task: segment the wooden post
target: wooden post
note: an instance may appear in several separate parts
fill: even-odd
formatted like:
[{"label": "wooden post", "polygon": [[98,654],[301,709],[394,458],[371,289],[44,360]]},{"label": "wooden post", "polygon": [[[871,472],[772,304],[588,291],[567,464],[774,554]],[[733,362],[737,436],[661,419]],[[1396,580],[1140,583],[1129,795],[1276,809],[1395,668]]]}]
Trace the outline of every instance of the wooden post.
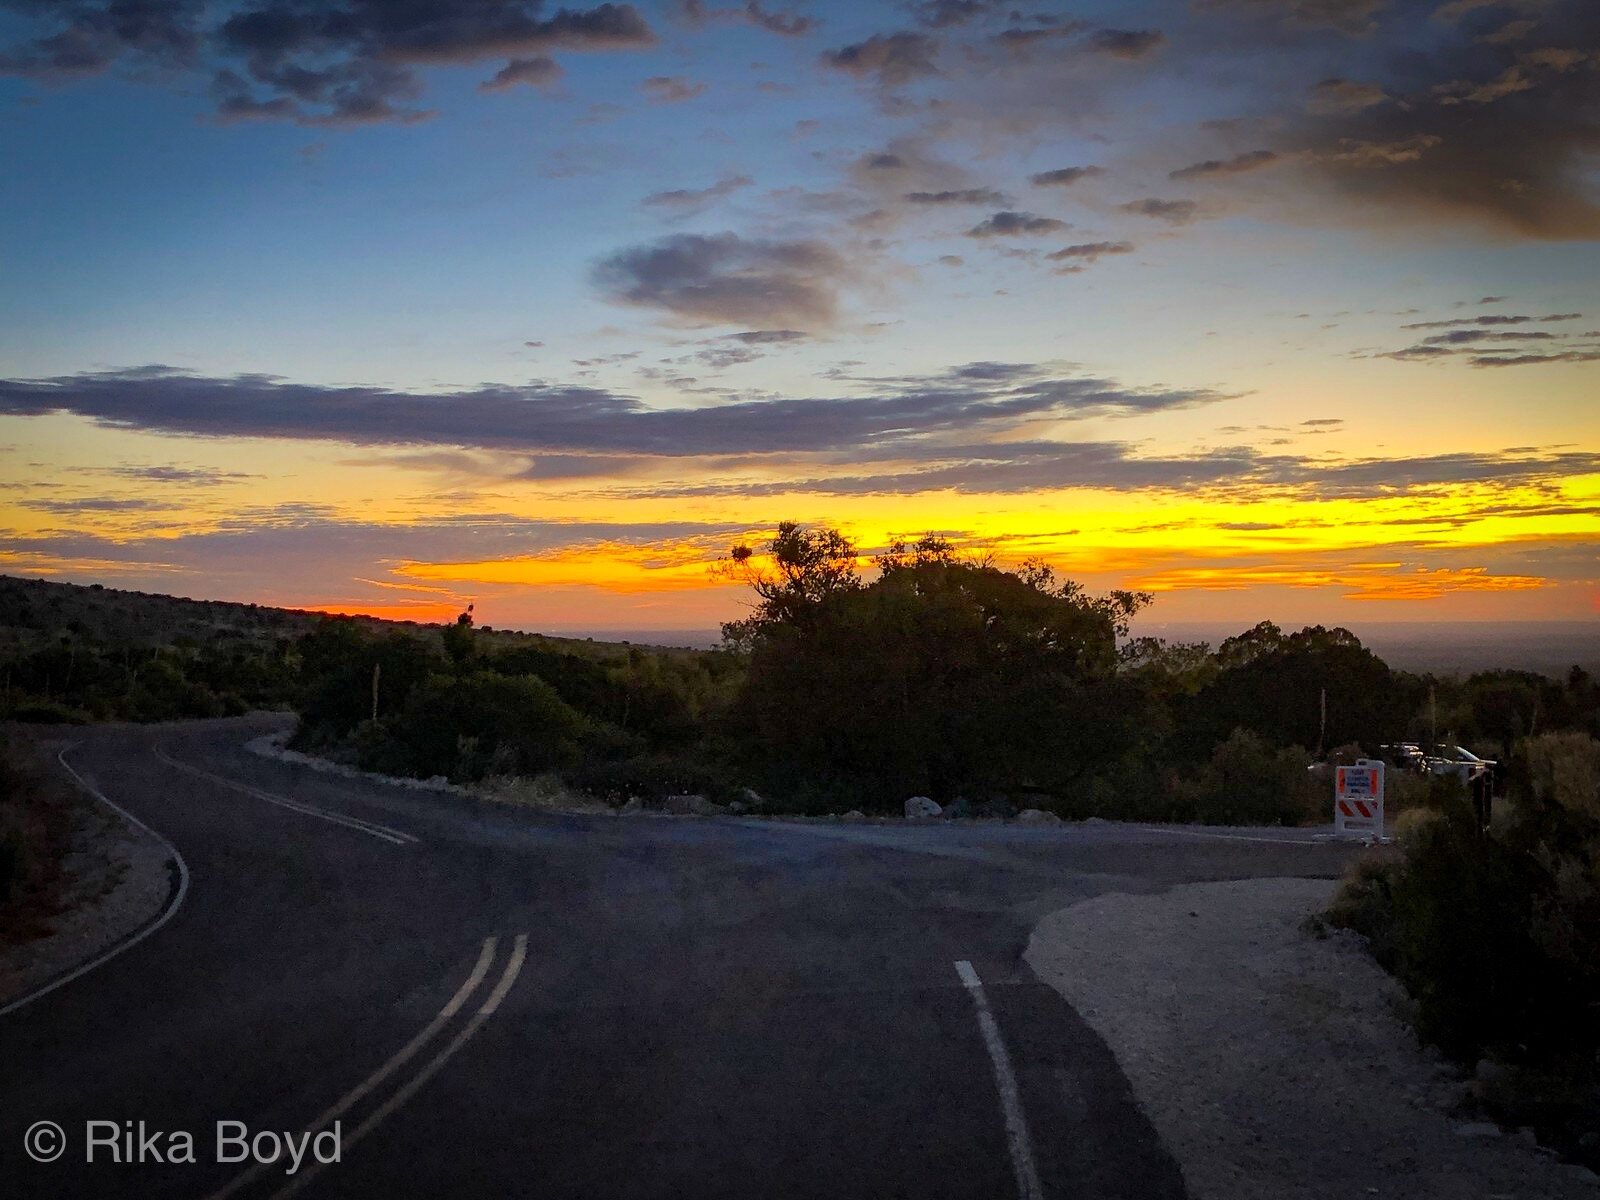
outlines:
[{"label": "wooden post", "polygon": [[371,717],[372,721],[376,722],[378,718],[379,691],[381,668],[381,663],[375,663],[372,678]]}]

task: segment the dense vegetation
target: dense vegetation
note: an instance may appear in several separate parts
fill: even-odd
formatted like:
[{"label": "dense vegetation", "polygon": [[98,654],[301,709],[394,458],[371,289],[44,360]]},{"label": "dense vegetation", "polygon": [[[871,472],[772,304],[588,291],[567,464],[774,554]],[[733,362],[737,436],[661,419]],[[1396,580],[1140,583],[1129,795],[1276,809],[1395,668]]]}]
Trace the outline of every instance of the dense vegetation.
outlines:
[{"label": "dense vegetation", "polygon": [[1538,734],[1519,743],[1509,797],[1487,830],[1461,796],[1444,790],[1433,805],[1402,817],[1399,854],[1375,855],[1355,865],[1328,917],[1367,936],[1375,956],[1405,984],[1415,1001],[1417,1032],[1468,1066],[1488,1056],[1499,1068],[1480,1072],[1481,1098],[1490,1112],[1515,1124],[1535,1124],[1548,1142],[1600,1164],[1600,923],[1600,741],[1580,732]]},{"label": "dense vegetation", "polygon": [[[469,781],[491,776],[557,774],[565,785],[616,802],[691,791],[727,801],[754,789],[775,807],[804,811],[896,811],[907,795],[928,795],[965,813],[1003,813],[1028,805],[1076,816],[1289,824],[1325,818],[1328,788],[1305,771],[1313,758],[1349,756],[1397,739],[1455,740],[1488,756],[1513,761],[1525,735],[1565,729],[1600,735],[1600,687],[1578,668],[1562,679],[1508,669],[1454,680],[1393,671],[1346,630],[1313,627],[1289,633],[1265,622],[1215,647],[1127,638],[1129,621],[1150,599],[1127,591],[1096,598],[1035,562],[1011,570],[960,555],[937,537],[891,548],[862,573],[855,548],[839,533],[785,524],[760,554],[737,547],[725,566],[753,588],[751,615],[726,627],[723,649],[695,652],[557,639],[482,629],[467,612],[452,626],[420,626],[0,579],[0,717],[23,720],[164,719],[294,707],[301,716],[295,745],[386,772]],[[1427,786],[1398,781],[1400,805],[1426,802]]]}]

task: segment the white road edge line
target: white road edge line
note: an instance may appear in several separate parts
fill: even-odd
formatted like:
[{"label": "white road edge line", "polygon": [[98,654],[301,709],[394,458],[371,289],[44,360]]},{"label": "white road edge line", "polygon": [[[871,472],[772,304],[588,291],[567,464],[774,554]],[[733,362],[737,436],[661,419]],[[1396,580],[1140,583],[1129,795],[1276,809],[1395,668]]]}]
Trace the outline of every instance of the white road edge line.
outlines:
[{"label": "white road edge line", "polygon": [[981,980],[970,962],[963,960],[954,963],[957,974],[974,1002],[980,1029],[991,1059],[1005,1121],[1008,1145],[1021,1200],[1042,1200],[1043,1193],[1035,1162],[1019,1089],[1008,1054],[984,992]]},{"label": "white road edge line", "polygon": [[[526,958],[528,934],[518,934],[515,940],[513,951],[498,983],[465,1027],[410,1080],[341,1142],[341,1158],[368,1134],[409,1100],[467,1043],[498,1008],[517,980]],[[313,1160],[272,1196],[271,1200],[286,1200],[310,1184],[326,1164]]]},{"label": "white road edge line", "polygon": [[1228,834],[1149,825],[1137,825],[1133,827],[1143,831],[1168,835],[1258,843],[1291,845],[1312,847],[1321,844],[1311,839],[1294,839],[1265,836],[1261,837],[1238,834]]},{"label": "white road edge line", "polygon": [[154,753],[159,759],[170,766],[230,789],[301,814],[315,817],[398,845],[415,843],[419,840],[412,835],[391,827],[323,809],[300,801],[292,800],[202,769],[175,759],[156,746]]},{"label": "white road edge line", "polygon": [[[317,1117],[304,1131],[310,1136],[323,1131],[413,1057],[456,1015],[486,977],[497,950],[498,937],[490,936],[484,940],[480,955],[471,973],[441,1010],[415,1037],[364,1080]],[[235,1177],[220,1189],[212,1193],[206,1200],[223,1200],[252,1183],[267,1171],[272,1164],[258,1162]]]},{"label": "white road edge line", "polygon": [[156,919],[130,937],[62,977],[0,1007],[0,1017],[16,1011],[80,977],[130,949],[161,929],[176,913],[186,897],[190,882],[190,874],[185,860],[172,842],[108,798],[85,780],[65,759],[65,753],[79,743],[72,743],[58,752],[58,762],[83,790],[131,824],[161,843],[170,854],[178,869],[178,886],[176,892],[170,894],[166,906]]}]

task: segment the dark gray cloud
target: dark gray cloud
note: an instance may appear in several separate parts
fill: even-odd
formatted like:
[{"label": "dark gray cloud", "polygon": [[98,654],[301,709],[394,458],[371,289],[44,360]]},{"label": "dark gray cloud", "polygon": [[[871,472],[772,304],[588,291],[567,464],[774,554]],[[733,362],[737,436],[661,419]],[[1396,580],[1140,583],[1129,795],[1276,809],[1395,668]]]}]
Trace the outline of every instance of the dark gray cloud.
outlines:
[{"label": "dark gray cloud", "polygon": [[815,476],[773,483],[723,482],[666,485],[646,492],[659,497],[754,496],[808,493],[835,495],[908,495],[943,490],[967,494],[1021,493],[1068,488],[1126,492],[1183,490],[1220,498],[1259,498],[1272,494],[1350,499],[1431,494],[1473,481],[1507,486],[1548,484],[1600,469],[1600,454],[1533,449],[1518,453],[1470,453],[1376,459],[1332,460],[1328,458],[1266,453],[1247,447],[1229,447],[1186,455],[1146,455],[1122,441],[1035,442],[931,448],[916,462],[902,462],[880,472]]},{"label": "dark gray cloud", "polygon": [[1476,368],[1488,368],[1539,365],[1554,363],[1577,363],[1600,362],[1600,348],[1594,349],[1578,349],[1548,353],[1526,354],[1502,356],[1473,356],[1469,364]]},{"label": "dark gray cloud", "polygon": [[1103,168],[1091,165],[1084,166],[1071,166],[1037,173],[1030,176],[1030,182],[1038,186],[1069,186],[1083,179],[1105,174]]},{"label": "dark gray cloud", "polygon": [[815,31],[823,22],[808,14],[769,9],[757,0],[749,0],[742,6],[722,8],[709,5],[703,0],[679,0],[675,10],[679,19],[693,26],[715,23],[744,23],[781,36],[800,37]]},{"label": "dark gray cloud", "polygon": [[1153,198],[1145,198],[1120,205],[1121,210],[1128,213],[1160,220],[1176,225],[1188,224],[1194,220],[1198,211],[1198,206],[1194,201]]},{"label": "dark gray cloud", "polygon": [[1095,51],[1123,59],[1132,60],[1146,57],[1165,44],[1167,38],[1158,30],[1124,30],[1107,28],[1096,31],[1088,40],[1089,47]]},{"label": "dark gray cloud", "polygon": [[651,308],[690,324],[759,324],[810,330],[832,326],[837,319],[840,290],[856,274],[850,262],[827,244],[813,240],[761,240],[726,233],[714,235],[683,234],[621,251],[600,262],[593,275],[601,290],[617,302]]},{"label": "dark gray cloud", "polygon": [[684,102],[698,97],[707,90],[707,85],[702,82],[691,81],[680,76],[654,76],[645,80],[641,88],[654,103],[668,104]]},{"label": "dark gray cloud", "polygon": [[76,0],[66,3],[23,0],[21,10],[54,30],[29,43],[0,52],[0,72],[50,78],[97,73],[125,60],[137,66],[207,70],[219,117],[225,120],[291,120],[316,127],[419,120],[428,114],[410,105],[422,92],[418,66],[510,60],[485,86],[500,91],[517,83],[549,83],[549,52],[630,49],[655,45],[656,35],[632,4],[606,2],[589,9],[560,8],[547,14],[540,0],[344,0],[330,4],[277,0],[239,5],[218,14],[199,0]]},{"label": "dark gray cloud", "polygon": [[1385,6],[1387,0],[1201,0],[1198,8],[1248,14],[1287,26],[1299,26],[1314,29],[1331,29],[1352,36],[1364,35],[1376,28],[1376,17]]},{"label": "dark gray cloud", "polygon": [[881,84],[896,86],[924,77],[939,74],[934,61],[938,51],[938,41],[927,35],[911,31],[874,35],[861,42],[822,53],[821,61],[824,65],[860,77],[871,77]]},{"label": "dark gray cloud", "polygon": [[977,238],[1027,236],[1040,236],[1068,228],[1067,223],[1057,219],[1039,216],[1031,213],[1006,210],[995,213],[967,231],[966,236]]},{"label": "dark gray cloud", "polygon": [[52,515],[71,516],[101,513],[116,513],[158,510],[171,506],[153,499],[140,497],[85,497],[72,499],[29,499],[16,502],[19,507]]},{"label": "dark gray cloud", "polygon": [[549,56],[541,55],[536,57],[512,59],[490,79],[479,85],[479,90],[487,92],[507,90],[517,86],[548,87],[559,81],[564,74],[563,68]]},{"label": "dark gray cloud", "polygon": [[967,188],[952,190],[930,191],[917,191],[904,194],[904,199],[910,203],[931,205],[954,204],[991,205],[1008,203],[1008,198],[1003,193],[987,188]]},{"label": "dark gray cloud", "polygon": [[1488,341],[1554,340],[1560,335],[1543,331],[1500,331],[1469,329],[1462,329],[1423,338],[1423,345],[1449,345],[1472,344]]},{"label": "dark gray cloud", "polygon": [[459,446],[527,454],[574,453],[681,456],[863,450],[870,447],[903,446],[960,431],[1010,427],[1018,422],[1152,413],[1212,404],[1227,397],[1210,389],[1125,388],[1107,379],[1078,376],[1037,364],[973,363],[935,375],[857,381],[857,396],[739,400],[698,409],[651,409],[637,399],[596,388],[539,383],[436,394],[299,385],[260,375],[209,378],[157,367],[29,380],[0,380],[0,414],[20,417],[69,412],[104,426],[201,437],[283,438],[369,445]]},{"label": "dark gray cloud", "polygon": [[145,482],[189,486],[213,486],[261,477],[250,473],[224,471],[208,468],[192,468],[163,464],[148,465],[136,464],[126,464],[118,466],[97,469],[97,473]]},{"label": "dark gray cloud", "polygon": [[1600,236],[1600,205],[1591,166],[1600,137],[1600,71],[1593,66],[1600,43],[1600,7],[1587,0],[1548,0],[1525,39],[1506,41],[1486,37],[1499,18],[1486,11],[1465,13],[1458,22],[1430,22],[1427,36],[1404,52],[1371,59],[1369,85],[1393,102],[1354,103],[1364,93],[1344,92],[1350,104],[1321,103],[1282,130],[1282,145],[1303,155],[1312,180],[1338,194],[1350,216],[1366,214],[1389,223],[1402,216],[1424,223],[1468,222],[1533,240],[1592,240]]},{"label": "dark gray cloud", "polygon": [[1132,243],[1125,241],[1100,241],[1066,246],[1045,256],[1047,260],[1060,263],[1059,271],[1065,273],[1076,273],[1105,256],[1131,253],[1136,249]]},{"label": "dark gray cloud", "polygon": [[0,51],[0,73],[52,80],[99,74],[123,58],[166,69],[189,67],[197,60],[204,42],[201,27],[202,5],[195,0],[108,0],[104,2],[52,3],[48,0],[14,0],[2,7],[45,23],[48,33]]},{"label": "dark gray cloud", "polygon": [[676,189],[653,193],[643,198],[641,202],[645,206],[686,211],[698,211],[715,201],[751,185],[754,181],[748,175],[727,175],[715,183],[699,189]]},{"label": "dark gray cloud", "polygon": [[1259,149],[1236,155],[1226,159],[1210,159],[1170,172],[1168,178],[1177,181],[1216,176],[1234,175],[1258,170],[1272,165],[1280,161],[1281,156],[1273,150]]},{"label": "dark gray cloud", "polygon": [[965,25],[986,15],[998,11],[1002,6],[1001,0],[924,0],[910,5],[910,9],[918,23],[928,28],[943,29]]},{"label": "dark gray cloud", "polygon": [[729,338],[751,345],[765,345],[789,343],[810,339],[810,335],[802,331],[789,329],[745,331],[728,335]]},{"label": "dark gray cloud", "polygon": [[1388,98],[1384,89],[1374,84],[1360,82],[1340,77],[1335,77],[1321,80],[1311,88],[1307,107],[1312,113],[1324,115],[1358,112],[1383,102]]}]

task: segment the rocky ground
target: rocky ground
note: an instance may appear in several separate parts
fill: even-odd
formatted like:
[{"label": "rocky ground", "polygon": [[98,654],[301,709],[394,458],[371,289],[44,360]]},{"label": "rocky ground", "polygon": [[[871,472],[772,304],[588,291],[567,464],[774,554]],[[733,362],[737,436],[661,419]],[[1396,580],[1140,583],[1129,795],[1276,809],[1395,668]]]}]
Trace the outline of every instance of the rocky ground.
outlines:
[{"label": "rocky ground", "polygon": [[1026,959],[1109,1043],[1146,1113],[1177,1160],[1194,1200],[1312,1200],[1372,1196],[1427,1200],[1502,1197],[1530,1200],[1600,1196],[1600,1176],[1537,1148],[1530,1131],[1503,1130],[1470,1112],[1471,1085],[1459,1072],[1423,1050],[1400,1017],[1401,989],[1372,961],[1354,934],[1315,937],[1301,928],[1305,917],[1325,906],[1334,886],[1325,880],[1255,879],[1179,886],[1159,894],[1100,896],[1050,914],[1033,932]]}]

